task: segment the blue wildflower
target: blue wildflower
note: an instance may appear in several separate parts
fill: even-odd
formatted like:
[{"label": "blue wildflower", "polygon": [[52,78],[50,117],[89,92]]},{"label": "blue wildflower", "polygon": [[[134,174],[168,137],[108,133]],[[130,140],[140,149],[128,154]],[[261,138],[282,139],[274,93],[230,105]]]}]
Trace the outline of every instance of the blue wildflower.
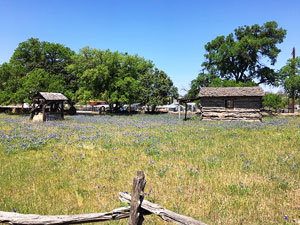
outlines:
[{"label": "blue wildflower", "polygon": [[288,216],[286,215],[284,216],[284,220],[288,221],[286,220],[288,220]]}]

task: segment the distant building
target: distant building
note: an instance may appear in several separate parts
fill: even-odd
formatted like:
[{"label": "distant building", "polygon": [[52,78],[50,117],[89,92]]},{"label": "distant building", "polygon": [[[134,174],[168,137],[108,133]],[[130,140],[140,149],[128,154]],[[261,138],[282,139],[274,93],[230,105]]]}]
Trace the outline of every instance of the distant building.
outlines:
[{"label": "distant building", "polygon": [[202,115],[203,120],[224,120],[231,121],[235,120],[254,121],[262,121],[261,107],[262,109],[262,98],[264,95],[264,90],[260,87],[204,87],[200,89],[199,98],[201,103],[201,107]]}]

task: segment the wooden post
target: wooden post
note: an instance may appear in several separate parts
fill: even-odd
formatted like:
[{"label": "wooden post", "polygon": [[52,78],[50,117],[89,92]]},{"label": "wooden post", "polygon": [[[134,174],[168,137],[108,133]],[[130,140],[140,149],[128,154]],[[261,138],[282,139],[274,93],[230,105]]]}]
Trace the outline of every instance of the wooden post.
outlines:
[{"label": "wooden post", "polygon": [[46,120],[46,103],[45,103],[42,108],[42,113],[43,115],[42,114],[43,122],[47,121]]},{"label": "wooden post", "polygon": [[179,101],[178,111],[179,117],[179,121],[181,118],[181,110],[180,103]]},{"label": "wooden post", "polygon": [[61,102],[61,118],[63,121],[64,117],[64,112],[65,114],[64,109],[64,102]]},{"label": "wooden post", "polygon": [[[295,101],[295,93],[294,91],[292,98],[292,104],[291,102],[292,106],[291,113],[294,113]],[[293,60],[295,60],[295,48],[294,46],[292,54],[293,56]],[[293,76],[295,76],[296,75],[294,70],[293,72]]]},{"label": "wooden post", "polygon": [[30,120],[33,120],[33,118],[35,114],[35,109],[36,109],[33,103],[33,106],[30,112]]},{"label": "wooden post", "polygon": [[136,176],[133,181],[132,197],[130,211],[130,215],[128,223],[128,225],[140,225],[142,224],[144,219],[142,214],[140,213],[141,209],[140,207],[142,203],[144,196],[144,189],[146,184],[145,175],[142,171],[138,171]]},{"label": "wooden post", "polygon": [[185,120],[187,120],[187,103],[185,101]]}]

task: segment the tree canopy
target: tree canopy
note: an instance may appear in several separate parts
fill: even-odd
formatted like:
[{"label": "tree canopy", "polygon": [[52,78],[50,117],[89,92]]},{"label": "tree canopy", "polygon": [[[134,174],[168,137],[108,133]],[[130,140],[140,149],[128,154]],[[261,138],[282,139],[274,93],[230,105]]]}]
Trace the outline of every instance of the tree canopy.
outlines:
[{"label": "tree canopy", "polygon": [[260,84],[275,85],[279,85],[279,73],[272,68],[276,62],[280,49],[276,46],[283,42],[287,31],[282,28],[279,28],[277,23],[274,21],[265,23],[263,26],[256,25],[239,27],[227,36],[219,36],[205,45],[205,50],[208,52],[204,55],[206,60],[202,63],[202,71],[198,74],[197,78],[191,81],[190,88],[186,96],[190,98],[197,96],[201,87],[239,87],[256,86]]},{"label": "tree canopy", "polygon": [[68,66],[69,73],[78,75],[78,84],[79,88],[75,94],[75,98],[81,101],[85,101],[89,99],[97,99],[102,98],[110,104],[130,104],[138,102],[144,105],[148,105],[153,106],[165,103],[169,98],[178,96],[177,90],[173,85],[173,83],[166,73],[156,68],[152,62],[137,55],[130,55],[127,53],[112,52],[109,50],[99,50],[86,47],[79,51],[79,53],[73,57],[73,63]]},{"label": "tree canopy", "polygon": [[286,100],[281,95],[272,93],[266,93],[263,97],[263,105],[264,107],[268,107],[269,109],[273,108],[276,111],[281,108],[284,108],[286,104]]},{"label": "tree canopy", "polygon": [[[256,25],[239,27],[227,36],[219,36],[205,45],[206,54],[204,55],[206,59],[202,66],[211,74],[213,74],[220,78],[228,80],[234,80],[237,82],[245,82],[252,81],[258,84],[276,84],[278,74],[269,66],[273,66],[276,62],[277,57],[281,50],[276,46],[283,42],[287,31],[282,28],[279,28],[277,23],[274,21],[267,22],[262,26]],[[270,61],[269,65],[266,63]]]},{"label": "tree canopy", "polygon": [[157,105],[162,105],[169,101],[170,99],[168,98],[178,98],[178,90],[173,84],[172,80],[169,78],[165,72],[155,68],[153,72],[153,70],[148,71],[142,75],[141,80],[141,85],[140,102],[144,105],[152,106],[152,110],[154,110]]},{"label": "tree canopy", "polygon": [[251,81],[243,82],[237,82],[234,80],[220,79],[222,78],[218,77],[214,74],[210,74],[200,73],[197,77],[197,78],[191,81],[190,88],[187,93],[185,97],[190,98],[192,98],[198,96],[201,87],[246,87],[257,86],[256,82]]},{"label": "tree canopy", "polygon": [[177,90],[174,86],[169,76],[164,72],[155,67],[152,61],[143,58],[137,55],[131,55],[127,53],[113,52],[109,50],[100,50],[87,47],[80,49],[78,55],[69,48],[59,44],[40,41],[36,38],[31,38],[26,41],[19,44],[9,62],[0,66],[0,104],[31,102],[32,97],[37,91],[60,92],[67,96],[71,100],[78,102],[87,102],[91,100],[105,100],[111,105],[116,105],[138,103],[149,104],[152,106],[163,104],[172,97],[178,96]]},{"label": "tree canopy", "polygon": [[300,92],[300,58],[298,57],[294,58],[296,59],[290,59],[285,66],[281,68],[280,73],[281,81],[284,88],[287,94],[292,98],[296,98],[299,96]]}]

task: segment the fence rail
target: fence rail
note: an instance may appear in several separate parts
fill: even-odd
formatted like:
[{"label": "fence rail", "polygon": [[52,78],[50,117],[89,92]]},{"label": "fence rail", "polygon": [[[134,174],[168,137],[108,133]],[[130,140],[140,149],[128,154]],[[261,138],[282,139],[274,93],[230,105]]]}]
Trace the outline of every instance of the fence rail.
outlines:
[{"label": "fence rail", "polygon": [[75,224],[97,222],[102,222],[112,220],[119,220],[129,218],[128,225],[141,225],[144,220],[143,216],[153,214],[157,215],[163,220],[181,225],[206,225],[206,224],[190,217],[178,214],[151,202],[144,200],[144,188],[146,184],[145,176],[143,172],[139,171],[133,181],[133,187],[132,196],[128,194],[120,192],[119,197],[120,201],[130,203],[130,206],[115,209],[109,212],[73,215],[66,215],[46,216],[31,214],[24,214],[0,211],[0,223],[5,223],[15,225],[40,225],[44,224],[49,225],[56,225]]}]

